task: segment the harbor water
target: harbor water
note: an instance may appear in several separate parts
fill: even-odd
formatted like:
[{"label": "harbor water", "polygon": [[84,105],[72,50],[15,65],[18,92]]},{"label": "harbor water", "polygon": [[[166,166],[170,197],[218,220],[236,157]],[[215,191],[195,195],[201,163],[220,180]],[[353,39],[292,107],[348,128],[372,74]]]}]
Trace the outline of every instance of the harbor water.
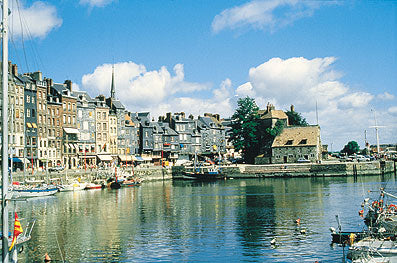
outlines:
[{"label": "harbor water", "polygon": [[[32,233],[32,239],[19,255],[19,262],[43,262],[44,254],[48,253],[52,259],[69,262],[194,262],[342,262],[347,249],[337,245],[331,245],[331,234],[328,227],[337,227],[335,215],[339,216],[343,231],[360,231],[364,227],[363,220],[358,214],[364,198],[379,198],[379,187],[384,187],[393,193],[396,188],[394,177],[369,176],[359,177],[354,181],[353,177],[239,179],[211,182],[175,181],[145,182],[140,187],[124,188],[117,190],[90,190],[71,192],[62,192],[50,197],[30,199],[26,202],[17,202],[17,211],[23,226],[28,219],[36,218],[36,224]],[[300,225],[294,222],[300,217]],[[272,245],[274,238],[276,243]]]}]

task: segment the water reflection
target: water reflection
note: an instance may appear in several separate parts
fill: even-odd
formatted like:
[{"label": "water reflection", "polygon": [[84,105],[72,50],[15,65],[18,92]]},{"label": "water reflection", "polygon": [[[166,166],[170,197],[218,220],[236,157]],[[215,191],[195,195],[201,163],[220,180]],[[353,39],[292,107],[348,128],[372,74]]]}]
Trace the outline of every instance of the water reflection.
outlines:
[{"label": "water reflection", "polygon": [[[215,182],[194,182],[174,181],[146,183],[139,187],[116,190],[98,190],[58,193],[55,197],[33,199],[26,203],[17,204],[20,217],[37,219],[32,241],[20,256],[20,262],[41,262],[46,252],[54,259],[72,262],[103,262],[190,261],[224,261],[228,259],[235,261],[295,262],[320,260],[324,262],[340,261],[343,252],[340,247],[333,248],[329,246],[331,238],[328,228],[335,225],[335,214],[338,214],[345,230],[355,230],[363,226],[361,218],[357,214],[360,204],[364,198],[371,194],[367,190],[377,190],[383,184],[380,177],[359,177],[356,183],[350,178],[292,178],[231,180]],[[395,187],[395,178],[385,178],[388,187]],[[277,247],[272,247],[269,241],[277,237]],[[296,218],[301,218],[300,226],[295,223]]]}]

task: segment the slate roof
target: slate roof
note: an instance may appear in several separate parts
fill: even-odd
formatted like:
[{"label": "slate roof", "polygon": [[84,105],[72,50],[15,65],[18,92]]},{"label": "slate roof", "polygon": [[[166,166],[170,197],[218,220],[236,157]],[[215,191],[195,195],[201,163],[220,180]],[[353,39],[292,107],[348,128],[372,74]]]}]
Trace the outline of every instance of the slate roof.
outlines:
[{"label": "slate roof", "polygon": [[297,126],[285,127],[280,135],[275,138],[273,142],[272,147],[285,147],[308,146],[315,146],[319,143],[320,133],[320,127],[316,125],[309,126],[301,127]]}]

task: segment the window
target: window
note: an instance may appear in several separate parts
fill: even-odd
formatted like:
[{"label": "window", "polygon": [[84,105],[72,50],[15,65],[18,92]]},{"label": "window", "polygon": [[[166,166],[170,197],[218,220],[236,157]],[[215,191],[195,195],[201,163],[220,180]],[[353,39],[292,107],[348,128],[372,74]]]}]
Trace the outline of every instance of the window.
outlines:
[{"label": "window", "polygon": [[64,102],[63,105],[63,110],[66,110],[66,102]]},{"label": "window", "polygon": [[307,139],[303,139],[298,143],[301,144],[307,144]]},{"label": "window", "polygon": [[15,116],[16,114],[16,118],[19,118],[19,109],[17,109],[16,112]]},{"label": "window", "polygon": [[30,111],[31,110],[27,109],[26,116],[29,117],[30,117]]},{"label": "window", "polygon": [[73,123],[71,124],[75,125],[76,124],[76,120],[74,115],[72,119],[73,121]]},{"label": "window", "polygon": [[59,115],[59,108],[57,108],[56,111],[57,115]]},{"label": "window", "polygon": [[107,126],[106,123],[103,123],[103,130],[107,130]]},{"label": "window", "polygon": [[27,103],[30,103],[30,96],[28,94],[26,98]]},{"label": "window", "polygon": [[36,115],[35,109],[30,110],[33,111],[31,113],[31,117],[33,117],[33,119]]},{"label": "window", "polygon": [[71,116],[69,114],[68,119],[68,124],[71,124]]},{"label": "window", "polygon": [[103,114],[103,120],[107,119],[106,118],[106,112],[103,112],[102,116]]},{"label": "window", "polygon": [[35,103],[35,99],[32,95],[31,100],[31,102],[34,104]]},{"label": "window", "polygon": [[289,140],[284,144],[287,145],[292,145],[293,144],[293,140]]},{"label": "window", "polygon": [[66,124],[66,115],[64,113],[63,118],[63,123]]},{"label": "window", "polygon": [[72,110],[75,111],[76,106],[73,102],[72,106]]}]

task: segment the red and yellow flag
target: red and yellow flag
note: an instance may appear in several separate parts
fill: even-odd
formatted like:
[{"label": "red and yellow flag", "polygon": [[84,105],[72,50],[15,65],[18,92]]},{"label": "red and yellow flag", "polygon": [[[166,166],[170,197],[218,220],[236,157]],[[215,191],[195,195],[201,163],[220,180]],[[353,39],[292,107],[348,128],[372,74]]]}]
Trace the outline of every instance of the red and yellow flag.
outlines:
[{"label": "red and yellow flag", "polygon": [[15,211],[15,215],[14,230],[13,237],[11,245],[9,249],[11,251],[16,242],[16,240],[19,234],[20,234],[24,231],[23,230],[21,226],[20,221],[19,221],[17,213]]}]

